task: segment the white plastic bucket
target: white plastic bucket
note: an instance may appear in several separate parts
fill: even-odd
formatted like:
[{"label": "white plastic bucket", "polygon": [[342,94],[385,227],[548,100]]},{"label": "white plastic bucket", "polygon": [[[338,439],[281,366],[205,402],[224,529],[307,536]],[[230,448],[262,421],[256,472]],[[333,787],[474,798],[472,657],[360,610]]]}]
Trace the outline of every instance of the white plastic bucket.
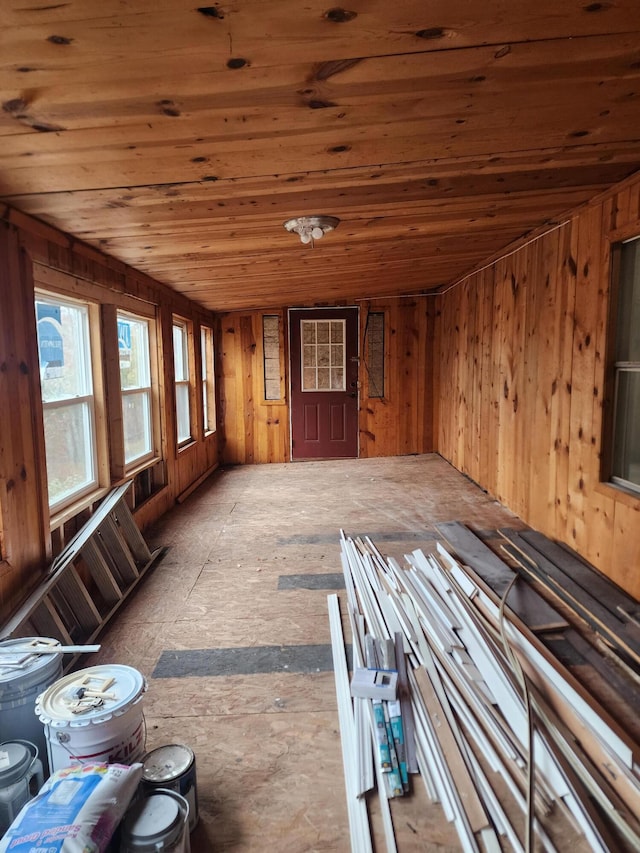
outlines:
[{"label": "white plastic bucket", "polygon": [[[27,647],[32,643],[42,642],[48,645],[59,644],[57,640],[38,637],[27,637],[0,641],[0,740],[25,740],[35,744],[42,761],[46,761],[47,750],[44,729],[36,713],[36,700],[43,690],[53,683],[62,675],[63,653],[35,655],[31,656],[13,653],[12,647]],[[26,658],[23,664],[15,665],[21,658]]]},{"label": "white plastic bucket", "polygon": [[120,853],[190,853],[190,839],[188,830],[189,816],[189,802],[176,791],[159,788],[134,802],[125,815],[121,827]]},{"label": "white plastic bucket", "polygon": [[141,759],[145,746],[145,732],[142,699],[147,686],[143,676],[135,669],[122,665],[101,665],[81,670],[61,678],[37,698],[36,711],[44,727],[51,773],[77,763],[96,762],[131,764]]}]

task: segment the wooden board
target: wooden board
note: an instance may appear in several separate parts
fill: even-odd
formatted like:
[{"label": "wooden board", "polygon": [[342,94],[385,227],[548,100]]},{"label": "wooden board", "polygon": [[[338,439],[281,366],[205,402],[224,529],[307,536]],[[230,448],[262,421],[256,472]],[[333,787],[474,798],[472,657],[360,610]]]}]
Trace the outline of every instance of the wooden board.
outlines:
[{"label": "wooden board", "polygon": [[[565,546],[551,540],[538,531],[533,530],[517,531],[521,537],[565,574],[573,580],[590,595],[611,611],[612,615],[619,619],[624,619],[623,613],[628,615],[627,621],[640,618],[640,603],[599,571],[587,563],[575,552]],[[500,530],[503,535],[509,532]]]},{"label": "wooden board", "polygon": [[[470,566],[492,591],[494,598],[499,600],[504,594],[515,573],[470,530],[459,522],[446,522],[435,525],[458,557],[460,561]],[[557,630],[567,626],[567,621],[555,610],[534,590],[523,583],[515,586],[509,594],[508,606],[532,631]]]},{"label": "wooden board", "polygon": [[517,559],[522,567],[544,583],[553,593],[566,602],[612,645],[629,656],[640,666],[640,641],[635,630],[636,626],[625,623],[615,616],[596,598],[591,595],[534,548],[515,531],[503,529],[501,533],[513,547],[506,546],[505,550],[512,556]]}]

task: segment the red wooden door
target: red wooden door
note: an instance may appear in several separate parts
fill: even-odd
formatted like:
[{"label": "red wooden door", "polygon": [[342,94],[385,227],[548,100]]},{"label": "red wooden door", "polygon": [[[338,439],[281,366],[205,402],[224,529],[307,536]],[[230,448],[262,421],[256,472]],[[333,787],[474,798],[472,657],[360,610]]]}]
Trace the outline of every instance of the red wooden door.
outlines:
[{"label": "red wooden door", "polygon": [[336,309],[299,309],[290,311],[291,443],[293,460],[328,458],[353,458],[358,456],[358,308],[340,308]]}]

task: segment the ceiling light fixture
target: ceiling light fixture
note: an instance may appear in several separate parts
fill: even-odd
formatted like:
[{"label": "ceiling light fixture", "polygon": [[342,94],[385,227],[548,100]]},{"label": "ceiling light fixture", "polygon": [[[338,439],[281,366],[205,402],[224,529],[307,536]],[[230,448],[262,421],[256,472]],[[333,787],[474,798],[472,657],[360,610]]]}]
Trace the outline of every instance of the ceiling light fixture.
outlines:
[{"label": "ceiling light fixture", "polygon": [[313,245],[314,241],[322,238],[324,234],[336,228],[340,221],[337,217],[322,215],[311,215],[309,216],[303,216],[287,220],[284,224],[285,229],[290,232],[294,232],[298,234],[302,243],[307,244],[311,243]]}]

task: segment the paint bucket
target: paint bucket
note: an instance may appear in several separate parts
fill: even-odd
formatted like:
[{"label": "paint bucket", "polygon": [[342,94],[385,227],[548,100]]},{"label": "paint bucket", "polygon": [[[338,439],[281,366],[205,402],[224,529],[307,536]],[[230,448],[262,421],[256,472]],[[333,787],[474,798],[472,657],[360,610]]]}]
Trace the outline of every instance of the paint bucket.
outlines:
[{"label": "paint bucket", "polygon": [[121,826],[120,839],[120,853],[190,853],[190,841],[188,828],[189,818],[189,802],[176,791],[159,788],[135,801],[125,815]]},{"label": "paint bucket", "polygon": [[157,748],[147,753],[142,760],[143,765],[142,786],[144,791],[151,792],[159,788],[173,790],[185,797],[189,803],[189,832],[193,831],[198,821],[198,805],[196,771],[196,762],[194,753],[189,747],[179,744],[168,744]]},{"label": "paint bucket", "polygon": [[96,762],[131,764],[140,760],[144,753],[145,733],[142,699],[147,686],[143,677],[136,669],[122,665],[100,665],[80,670],[61,678],[38,697],[35,710],[44,726],[51,772],[79,763]]},{"label": "paint bucket", "polygon": [[6,741],[0,744],[0,837],[4,834],[25,804],[35,796],[43,785],[43,768],[38,756],[37,747],[32,743],[22,740]]},{"label": "paint bucket", "polygon": [[26,740],[36,746],[42,762],[46,763],[47,749],[44,729],[35,711],[36,699],[42,691],[57,680],[62,674],[63,653],[37,654],[35,648],[33,652],[12,652],[12,647],[24,648],[39,642],[48,646],[60,644],[56,639],[37,637],[26,637],[0,641],[0,717],[2,721],[2,740]]}]

